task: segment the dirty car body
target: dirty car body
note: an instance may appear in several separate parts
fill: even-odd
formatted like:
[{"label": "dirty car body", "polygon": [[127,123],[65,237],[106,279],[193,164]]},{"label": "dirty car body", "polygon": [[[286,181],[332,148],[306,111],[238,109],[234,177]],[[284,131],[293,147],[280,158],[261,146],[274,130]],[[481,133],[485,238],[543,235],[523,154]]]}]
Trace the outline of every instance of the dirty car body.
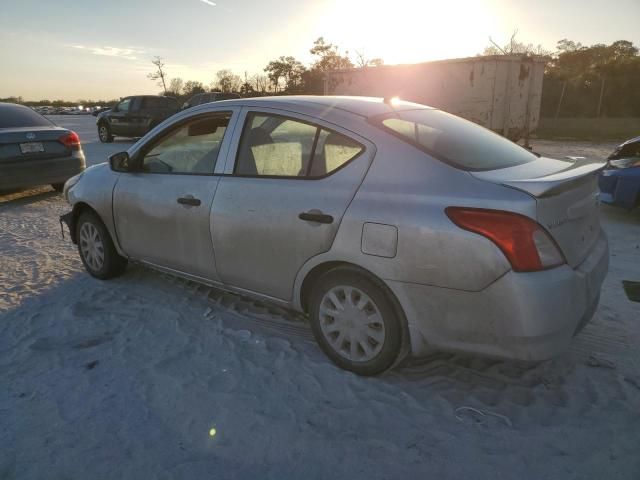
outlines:
[{"label": "dirty car body", "polygon": [[[310,314],[313,331],[324,351],[341,366],[363,374],[377,373],[399,362],[406,353],[419,356],[439,349],[539,362],[560,353],[594,313],[608,265],[608,243],[598,219],[597,177],[604,164],[568,162],[538,157],[499,136],[462,119],[422,105],[359,97],[281,97],[227,101],[195,107],[168,119],[129,149],[68,182],[65,191],[73,210],[64,217],[76,242],[82,243],[79,221],[88,212],[100,218],[119,256],[210,285],[253,296]],[[194,139],[202,131],[212,135],[210,154],[195,154]],[[192,138],[175,150],[176,138]],[[199,127],[206,120],[225,127]]]},{"label": "dirty car body", "polygon": [[636,137],[620,144],[608,158],[607,168],[602,173],[599,180],[599,185],[601,192],[601,200],[606,203],[628,209],[632,209],[636,207],[640,206],[640,137]]}]

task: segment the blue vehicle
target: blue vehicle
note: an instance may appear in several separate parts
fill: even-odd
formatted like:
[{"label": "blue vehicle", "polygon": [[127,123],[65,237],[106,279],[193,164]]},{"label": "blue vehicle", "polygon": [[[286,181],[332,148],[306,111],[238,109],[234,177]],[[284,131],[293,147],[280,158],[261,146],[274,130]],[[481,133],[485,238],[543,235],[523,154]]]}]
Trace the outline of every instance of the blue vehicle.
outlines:
[{"label": "blue vehicle", "polygon": [[618,146],[608,158],[608,165],[602,172],[599,179],[599,186],[601,193],[600,198],[603,203],[605,203],[630,209],[640,206],[640,135],[625,142]]}]

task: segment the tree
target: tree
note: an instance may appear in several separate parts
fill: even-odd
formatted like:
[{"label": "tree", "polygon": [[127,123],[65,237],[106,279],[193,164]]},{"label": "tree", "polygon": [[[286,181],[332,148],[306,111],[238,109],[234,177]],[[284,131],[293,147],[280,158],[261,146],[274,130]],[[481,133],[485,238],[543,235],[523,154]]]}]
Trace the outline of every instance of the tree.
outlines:
[{"label": "tree", "polygon": [[372,59],[367,59],[363,51],[356,51],[356,66],[360,68],[383,66],[384,62],[382,58],[377,57]]},{"label": "tree", "polygon": [[338,47],[332,44],[326,43],[323,37],[319,37],[314,43],[314,45],[309,52],[316,57],[316,61],[312,65],[312,70],[316,70],[324,73],[329,71],[349,68],[353,68],[354,65],[348,56],[348,50],[344,55],[340,55]]},{"label": "tree", "polygon": [[241,86],[240,89],[240,94],[246,97],[252,96],[253,95],[255,91],[252,84],[249,79],[248,74],[245,70],[244,75],[244,81]]},{"label": "tree", "polygon": [[268,91],[269,80],[267,76],[259,74],[255,74],[252,78],[253,85],[256,92],[265,93]]},{"label": "tree", "polygon": [[531,43],[527,44],[517,41],[516,38],[518,32],[516,29],[512,34],[512,35],[508,43],[502,47],[498,45],[490,36],[488,41],[492,44],[484,48],[483,55],[514,55],[537,56],[548,56],[552,53],[539,44],[535,46]]},{"label": "tree", "polygon": [[161,57],[157,56],[152,60],[152,64],[157,68],[154,72],[148,74],[147,77],[152,80],[157,82],[157,86],[162,86],[165,96],[167,93],[166,80],[166,73],[164,70],[165,65]]},{"label": "tree", "polygon": [[233,74],[232,70],[224,69],[216,72],[216,80],[212,84],[213,87],[224,93],[238,92],[240,88],[242,83],[241,78],[237,75]]},{"label": "tree", "polygon": [[205,93],[204,85],[200,82],[196,81],[187,81],[184,85],[182,90],[184,95],[189,97],[199,93]]},{"label": "tree", "polygon": [[640,91],[637,87],[640,82],[640,61],[639,50],[631,42],[623,40],[616,41],[609,45],[599,44],[588,46],[563,38],[557,44],[557,51],[547,66],[543,85],[542,106],[542,114],[546,116],[636,116],[640,115]]},{"label": "tree", "polygon": [[281,56],[278,60],[271,61],[264,69],[277,92],[279,88],[281,78],[284,82],[284,88],[287,92],[292,93],[296,91],[301,86],[303,74],[306,70],[302,63],[291,56]]},{"label": "tree", "polygon": [[181,78],[177,77],[172,79],[171,80],[169,84],[168,94],[174,96],[180,96],[182,93],[184,86],[184,82]]},{"label": "tree", "polygon": [[340,53],[338,47],[330,43],[326,43],[323,37],[319,37],[314,43],[310,51],[315,59],[310,68],[303,74],[304,92],[311,94],[322,94],[324,89],[324,80],[326,72],[342,69],[354,68],[354,65],[348,55],[348,50],[344,55]]}]

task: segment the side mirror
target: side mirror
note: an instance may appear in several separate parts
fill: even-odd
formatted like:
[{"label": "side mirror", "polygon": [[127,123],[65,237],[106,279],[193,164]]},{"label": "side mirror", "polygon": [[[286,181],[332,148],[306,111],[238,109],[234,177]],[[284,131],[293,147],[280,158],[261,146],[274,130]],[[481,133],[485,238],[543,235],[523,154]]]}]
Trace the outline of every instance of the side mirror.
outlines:
[{"label": "side mirror", "polygon": [[130,158],[128,152],[124,151],[113,154],[109,157],[109,161],[110,167],[113,171],[120,172],[130,172],[134,169]]}]

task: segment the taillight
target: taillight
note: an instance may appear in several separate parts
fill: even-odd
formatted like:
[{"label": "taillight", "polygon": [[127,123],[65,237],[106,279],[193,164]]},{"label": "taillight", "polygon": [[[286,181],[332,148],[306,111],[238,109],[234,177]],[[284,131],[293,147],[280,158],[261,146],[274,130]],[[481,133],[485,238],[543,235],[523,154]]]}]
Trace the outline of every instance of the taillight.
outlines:
[{"label": "taillight", "polygon": [[76,132],[70,131],[70,132],[60,137],[58,141],[67,147],[73,150],[78,150],[80,147],[80,139]]},{"label": "taillight", "polygon": [[542,226],[526,216],[511,212],[495,210],[460,207],[447,207],[445,211],[448,217],[460,228],[479,234],[489,239],[500,248],[516,272],[531,272],[549,269],[565,263],[565,259],[554,241]]}]

